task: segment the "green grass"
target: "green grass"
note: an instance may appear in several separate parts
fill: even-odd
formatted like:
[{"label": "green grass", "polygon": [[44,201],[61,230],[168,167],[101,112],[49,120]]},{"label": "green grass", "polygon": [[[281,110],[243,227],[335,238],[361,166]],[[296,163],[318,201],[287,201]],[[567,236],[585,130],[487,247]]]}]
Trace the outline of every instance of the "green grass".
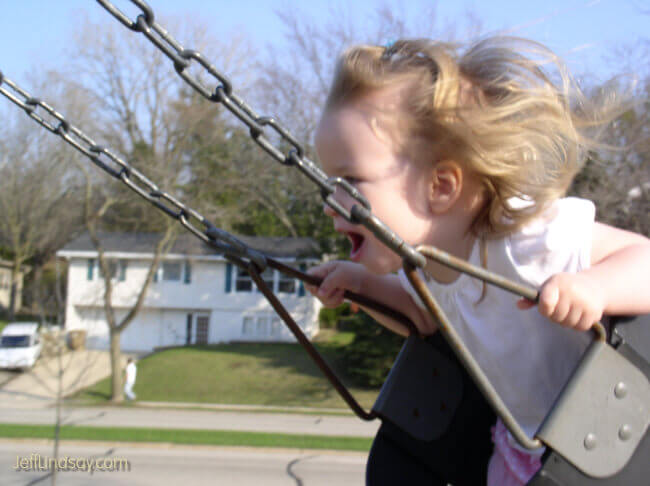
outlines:
[{"label": "green grass", "polygon": [[[157,442],[198,445],[238,446],[344,450],[368,452],[372,442],[371,438],[318,436],[287,434],[229,431],[136,428],[112,427],[63,426],[60,430],[60,438],[64,440],[89,440],[139,442]],[[54,439],[54,426],[47,425],[0,424],[0,437],[11,438],[25,438]]]},{"label": "green grass", "polygon": [[[169,349],[149,356],[139,361],[135,391],[139,400],[150,401],[237,404],[275,406],[293,406],[347,409],[346,405],[300,345],[291,343],[238,343]],[[363,407],[367,409],[374,403],[378,390],[349,386],[342,371],[337,365],[341,351],[354,337],[349,333],[335,333],[324,342],[316,343],[316,348],[334,368],[338,375]],[[110,379],[106,379],[72,397],[84,401],[104,402],[110,397]]]}]

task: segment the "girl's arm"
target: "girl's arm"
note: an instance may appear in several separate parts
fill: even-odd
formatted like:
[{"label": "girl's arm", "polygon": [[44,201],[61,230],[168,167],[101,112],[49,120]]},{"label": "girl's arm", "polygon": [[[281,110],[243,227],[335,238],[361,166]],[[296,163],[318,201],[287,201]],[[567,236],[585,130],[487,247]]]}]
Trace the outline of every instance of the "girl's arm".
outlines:
[{"label": "girl's arm", "polygon": [[[360,264],[344,261],[334,261],[310,269],[309,273],[323,278],[322,284],[318,288],[311,286],[305,286],[309,291],[319,298],[325,307],[337,307],[343,303],[343,294],[345,290],[361,294],[389,306],[405,315],[413,322],[420,332],[426,335],[435,333],[436,327],[432,319],[415,304],[408,293],[402,288],[397,275],[376,275],[371,273]],[[365,311],[381,324],[400,335],[408,335],[405,327],[400,323],[382,314],[362,306]]]},{"label": "girl's arm", "polygon": [[650,313],[650,240],[644,236],[596,222],[594,229],[591,268],[582,272],[599,283],[605,302],[604,313],[612,315],[641,314]]},{"label": "girl's arm", "polygon": [[[589,329],[593,323],[599,321],[603,314],[621,315],[650,313],[650,240],[640,235],[595,222],[594,228],[590,268],[576,274],[561,273],[549,278],[541,287],[538,308],[541,314],[565,326],[583,330]],[[518,305],[521,309],[530,307],[531,303],[519,301]]]}]

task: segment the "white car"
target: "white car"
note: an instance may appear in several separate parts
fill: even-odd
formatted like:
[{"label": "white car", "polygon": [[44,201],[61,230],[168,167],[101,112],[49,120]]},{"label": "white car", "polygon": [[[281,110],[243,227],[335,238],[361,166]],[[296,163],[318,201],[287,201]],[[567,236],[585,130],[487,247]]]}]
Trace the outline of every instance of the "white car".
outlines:
[{"label": "white car", "polygon": [[2,331],[0,338],[0,368],[15,368],[30,369],[34,364],[40,355],[42,346],[38,329],[38,323],[32,322],[17,322],[7,324]]}]

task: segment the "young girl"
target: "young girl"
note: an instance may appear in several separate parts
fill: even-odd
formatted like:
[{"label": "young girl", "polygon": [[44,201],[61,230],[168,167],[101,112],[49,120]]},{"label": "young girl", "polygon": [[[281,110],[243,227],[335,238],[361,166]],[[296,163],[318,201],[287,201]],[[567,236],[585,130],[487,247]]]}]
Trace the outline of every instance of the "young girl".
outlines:
[{"label": "young girl", "polygon": [[[594,222],[595,208],[591,201],[562,197],[591,149],[600,148],[592,136],[621,110],[615,103],[587,103],[551,53],[533,42],[508,38],[489,38],[460,53],[454,46],[423,40],[401,40],[387,47],[359,46],[346,51],[339,62],[316,137],[316,148],[326,173],[350,181],[369,201],[374,214],[411,245],[429,244],[502,275],[540,289],[539,305],[533,303],[429,261],[422,275],[452,323],[528,436],[533,436],[591,338],[586,331],[605,314],[636,314],[650,312],[650,242],[645,237]],[[337,231],[347,236],[351,244],[350,261],[329,262],[310,271],[324,279],[319,288],[309,288],[328,308],[340,305],[346,289],[386,302],[411,318],[423,335],[433,334],[437,328],[401,270],[401,259],[362,226],[350,223],[326,207]],[[540,466],[541,451],[530,452],[518,446],[498,420],[492,436],[496,446],[488,468],[488,485],[524,485]],[[400,333],[404,328],[386,317],[374,315],[380,323]],[[349,209],[355,203],[347,194],[335,194],[341,204]],[[555,79],[544,70],[556,67]]]}]

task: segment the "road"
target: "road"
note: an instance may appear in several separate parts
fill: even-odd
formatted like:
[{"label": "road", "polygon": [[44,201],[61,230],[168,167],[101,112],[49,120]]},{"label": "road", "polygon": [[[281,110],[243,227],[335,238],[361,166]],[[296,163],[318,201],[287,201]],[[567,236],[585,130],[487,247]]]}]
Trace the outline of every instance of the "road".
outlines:
[{"label": "road", "polygon": [[[366,454],[337,452],[270,450],[187,446],[145,446],[103,443],[97,444],[67,442],[62,444],[59,457],[80,458],[110,458],[127,459],[131,471],[96,471],[91,475],[88,471],[58,472],[57,484],[67,486],[87,485],[102,486],[129,484],[133,486],[186,484],[196,486],[210,485],[267,486],[359,486],[364,484]],[[0,443],[0,484],[8,486],[50,485],[50,474],[45,471],[17,471],[15,467],[18,458],[41,458],[41,464],[52,455],[52,446],[40,441],[30,441],[10,442],[3,439]]]}]

